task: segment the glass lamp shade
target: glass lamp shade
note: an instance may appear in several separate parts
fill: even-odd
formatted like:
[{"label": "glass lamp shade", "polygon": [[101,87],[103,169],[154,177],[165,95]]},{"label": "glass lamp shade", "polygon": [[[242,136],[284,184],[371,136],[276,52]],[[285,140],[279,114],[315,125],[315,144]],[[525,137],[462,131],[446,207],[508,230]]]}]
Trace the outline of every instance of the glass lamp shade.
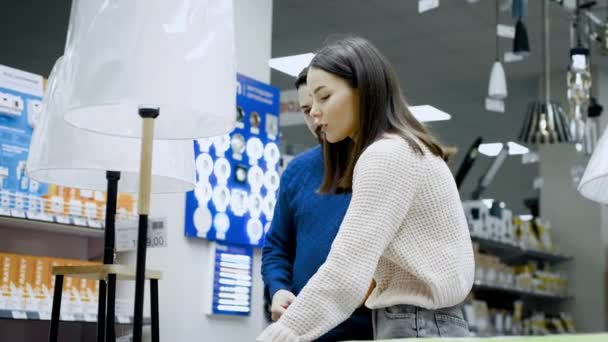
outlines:
[{"label": "glass lamp shade", "polygon": [[488,89],[488,96],[493,99],[502,100],[506,98],[508,94],[507,89],[507,85],[506,81],[505,72],[501,62],[495,61],[492,67],[491,72]]},{"label": "glass lamp shade", "polygon": [[605,130],[594,151],[586,168],[577,190],[585,197],[591,200],[608,205],[608,130]]},{"label": "glass lamp shade", "polygon": [[563,111],[559,104],[555,102],[546,103],[537,101],[529,105],[525,120],[519,135],[519,140],[525,143],[530,144],[568,143],[572,142],[572,138],[568,129],[568,125],[567,120]]},{"label": "glass lamp shade", "polygon": [[[64,121],[63,115],[66,102],[64,61],[61,57],[56,63],[49,78],[47,89],[43,102],[43,112],[33,132],[27,163],[27,171],[30,178],[43,182],[85,189],[106,191],[107,186],[106,171],[120,171],[119,192],[137,192],[139,177],[139,157],[140,141],[136,139],[118,137],[100,134],[78,129]],[[194,188],[195,177],[193,141],[155,141],[152,171],[152,193],[184,192]]]},{"label": "glass lamp shade", "polygon": [[155,121],[155,139],[192,139],[219,135],[231,131],[236,120],[236,69],[234,39],[234,17],[232,1],[218,0],[140,0],[120,1],[88,0],[73,2],[65,51],[66,93],[67,101],[65,119],[76,127],[105,134],[129,137],[140,137],[142,123],[138,113],[139,107],[160,108],[160,114]]}]

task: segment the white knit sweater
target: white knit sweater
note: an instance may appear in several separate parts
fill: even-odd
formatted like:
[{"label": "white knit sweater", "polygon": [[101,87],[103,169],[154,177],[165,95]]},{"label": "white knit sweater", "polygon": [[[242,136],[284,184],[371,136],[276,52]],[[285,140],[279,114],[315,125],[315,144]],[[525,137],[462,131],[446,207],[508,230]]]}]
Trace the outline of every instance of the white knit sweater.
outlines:
[{"label": "white knit sweater", "polygon": [[417,154],[401,137],[389,136],[370,145],[358,159],[353,177],[353,193],[350,205],[326,261],[308,283],[278,322],[271,325],[258,337],[258,341],[310,341],[324,334],[348,318],[363,301],[372,279],[376,280],[376,286],[364,305],[374,309],[400,304],[408,304],[430,309],[449,307],[461,303],[469,293],[474,279],[474,262],[472,245],[459,195],[453,177],[444,161],[426,150],[424,155]]}]

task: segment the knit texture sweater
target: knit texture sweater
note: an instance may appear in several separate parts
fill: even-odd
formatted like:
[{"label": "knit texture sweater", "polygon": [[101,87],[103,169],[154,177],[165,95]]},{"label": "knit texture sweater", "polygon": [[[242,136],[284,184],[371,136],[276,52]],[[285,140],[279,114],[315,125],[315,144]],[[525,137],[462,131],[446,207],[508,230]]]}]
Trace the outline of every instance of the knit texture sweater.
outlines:
[{"label": "knit texture sweater", "polygon": [[418,154],[404,139],[394,136],[387,136],[370,145],[361,155],[354,170],[352,199],[326,261],[310,280],[278,322],[271,325],[258,337],[258,341],[311,341],[328,331],[349,317],[364,299],[373,278],[377,285],[365,303],[368,308],[375,309],[401,304],[413,305],[428,309],[436,309],[453,306],[462,302],[470,291],[474,278],[474,262],[472,246],[464,213],[454,179],[445,162],[423,147],[424,155]]}]

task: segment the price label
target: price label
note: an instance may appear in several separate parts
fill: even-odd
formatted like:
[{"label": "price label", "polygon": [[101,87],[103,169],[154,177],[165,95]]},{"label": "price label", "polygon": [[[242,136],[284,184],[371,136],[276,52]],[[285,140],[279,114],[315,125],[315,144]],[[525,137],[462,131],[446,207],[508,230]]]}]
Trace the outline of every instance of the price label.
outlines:
[{"label": "price label", "polygon": [[87,220],[83,218],[78,218],[74,217],[73,220],[75,225],[80,226],[88,226]]},{"label": "price label", "polygon": [[[118,252],[133,250],[137,249],[138,231],[138,222],[135,220],[129,220],[125,221],[117,222],[116,227],[116,248]],[[164,218],[150,218],[148,221],[147,246],[149,248],[167,247],[167,239],[168,235],[166,221]]]},{"label": "price label", "polygon": [[121,324],[127,324],[131,323],[130,317],[122,315],[117,315],[116,317],[116,321]]},{"label": "price label", "polygon": [[102,226],[101,222],[96,220],[90,219],[89,220],[89,226],[93,228],[96,228],[101,229],[102,227]]},{"label": "price label", "polygon": [[26,218],[26,216],[24,212],[20,210],[15,209],[11,209],[10,212],[11,216],[19,218]]},{"label": "price label", "polygon": [[61,320],[64,321],[74,321],[76,320],[74,314],[70,313],[61,313]]},{"label": "price label", "polygon": [[18,319],[23,320],[27,319],[27,317],[26,312],[22,311],[14,310],[13,309],[12,314],[13,319]]},{"label": "price label", "polygon": [[56,217],[55,215],[56,222],[62,224],[69,224],[71,223],[69,218],[64,216],[57,215]]},{"label": "price label", "polygon": [[96,322],[97,320],[97,318],[95,314],[85,314],[84,317],[84,321],[89,322]]},{"label": "price label", "polygon": [[50,312],[39,312],[39,319],[42,320],[50,320],[51,318],[51,316]]}]

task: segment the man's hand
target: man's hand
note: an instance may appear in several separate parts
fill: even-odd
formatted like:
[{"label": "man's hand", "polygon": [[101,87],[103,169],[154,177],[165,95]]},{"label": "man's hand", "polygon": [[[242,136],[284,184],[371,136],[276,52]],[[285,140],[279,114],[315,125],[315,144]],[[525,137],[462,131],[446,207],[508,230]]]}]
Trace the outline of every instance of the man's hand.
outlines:
[{"label": "man's hand", "polygon": [[274,295],[272,299],[271,314],[271,318],[273,321],[277,321],[287,309],[291,303],[295,300],[295,296],[292,292],[285,290],[278,290]]}]

